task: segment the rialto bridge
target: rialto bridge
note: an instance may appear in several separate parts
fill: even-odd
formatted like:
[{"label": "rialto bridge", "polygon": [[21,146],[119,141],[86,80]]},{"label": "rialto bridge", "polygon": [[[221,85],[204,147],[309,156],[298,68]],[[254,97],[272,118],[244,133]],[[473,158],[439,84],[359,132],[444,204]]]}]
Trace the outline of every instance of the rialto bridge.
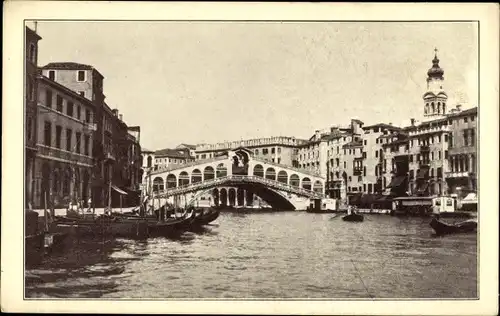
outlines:
[{"label": "rialto bridge", "polygon": [[309,198],[323,198],[325,190],[325,178],[308,171],[274,163],[253,157],[253,153],[245,148],[238,148],[223,155],[209,160],[198,161],[188,164],[180,165],[152,171],[148,176],[148,189],[149,195],[160,201],[173,203],[192,204],[208,196],[212,205],[252,206],[257,197],[272,207],[282,209],[296,209],[308,204]]}]

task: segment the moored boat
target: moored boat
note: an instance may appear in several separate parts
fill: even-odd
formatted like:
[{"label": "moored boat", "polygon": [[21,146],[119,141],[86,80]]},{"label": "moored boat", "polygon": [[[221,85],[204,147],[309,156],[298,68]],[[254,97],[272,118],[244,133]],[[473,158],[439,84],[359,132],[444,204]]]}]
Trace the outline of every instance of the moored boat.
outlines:
[{"label": "moored boat", "polygon": [[475,232],[477,229],[477,219],[471,219],[453,224],[447,223],[435,217],[434,216],[429,224],[434,230],[437,236],[438,235],[455,234],[460,233],[464,233]]}]

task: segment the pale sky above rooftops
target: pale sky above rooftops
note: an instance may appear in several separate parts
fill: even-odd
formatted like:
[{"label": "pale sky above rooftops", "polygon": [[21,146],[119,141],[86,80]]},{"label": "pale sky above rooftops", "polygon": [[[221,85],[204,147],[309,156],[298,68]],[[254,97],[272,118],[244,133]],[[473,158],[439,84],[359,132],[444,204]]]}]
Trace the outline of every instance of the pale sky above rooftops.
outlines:
[{"label": "pale sky above rooftops", "polygon": [[444,88],[449,97],[448,108],[459,102],[466,108],[477,106],[478,90],[477,27],[476,23],[400,22],[383,23],[377,22],[271,23],[223,22],[38,22],[37,30],[42,39],[39,43],[39,67],[51,62],[69,61],[92,65],[103,74],[106,103],[112,108],[118,108],[128,125],[141,125],[141,145],[152,150],[176,146],[181,143],[196,144],[275,136],[291,136],[307,139],[317,130],[334,125],[347,125],[351,118],[358,118],[367,124],[392,123],[397,126],[409,123],[410,117],[422,119],[422,96],[426,88],[426,77],[436,47],[445,79]]}]

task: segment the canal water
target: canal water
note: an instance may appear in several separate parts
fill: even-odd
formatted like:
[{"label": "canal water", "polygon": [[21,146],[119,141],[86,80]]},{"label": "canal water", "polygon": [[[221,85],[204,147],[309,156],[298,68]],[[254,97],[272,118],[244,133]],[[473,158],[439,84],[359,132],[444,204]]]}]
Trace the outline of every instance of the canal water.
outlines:
[{"label": "canal water", "polygon": [[367,214],[363,223],[343,222],[340,215],[332,218],[333,214],[311,214],[303,212],[283,212],[253,214],[224,213],[211,225],[197,232],[186,232],[170,239],[158,238],[142,241],[122,239],[112,240],[80,240],[65,252],[51,255],[40,267],[27,269],[26,297],[35,298],[64,297],[75,298],[336,298],[477,298],[477,235],[471,234],[435,237],[425,218],[400,218],[383,215]]}]

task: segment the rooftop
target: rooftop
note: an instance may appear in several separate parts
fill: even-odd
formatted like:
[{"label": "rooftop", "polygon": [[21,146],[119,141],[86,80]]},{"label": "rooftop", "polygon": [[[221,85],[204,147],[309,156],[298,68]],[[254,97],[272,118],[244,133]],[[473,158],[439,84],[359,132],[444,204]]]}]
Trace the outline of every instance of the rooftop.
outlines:
[{"label": "rooftop", "polygon": [[90,65],[73,62],[52,62],[40,68],[43,69],[54,69],[75,70],[94,70],[102,76],[102,74],[94,67]]},{"label": "rooftop", "polygon": [[154,152],[155,156],[159,157],[163,157],[178,158],[187,159],[191,158],[190,154],[188,150],[178,149],[173,149],[168,148],[164,149],[158,150]]},{"label": "rooftop", "polygon": [[372,125],[362,127],[363,130],[365,130],[377,127],[385,128],[395,130],[401,130],[401,128],[396,126],[394,126],[390,124],[383,123],[380,123]]}]

